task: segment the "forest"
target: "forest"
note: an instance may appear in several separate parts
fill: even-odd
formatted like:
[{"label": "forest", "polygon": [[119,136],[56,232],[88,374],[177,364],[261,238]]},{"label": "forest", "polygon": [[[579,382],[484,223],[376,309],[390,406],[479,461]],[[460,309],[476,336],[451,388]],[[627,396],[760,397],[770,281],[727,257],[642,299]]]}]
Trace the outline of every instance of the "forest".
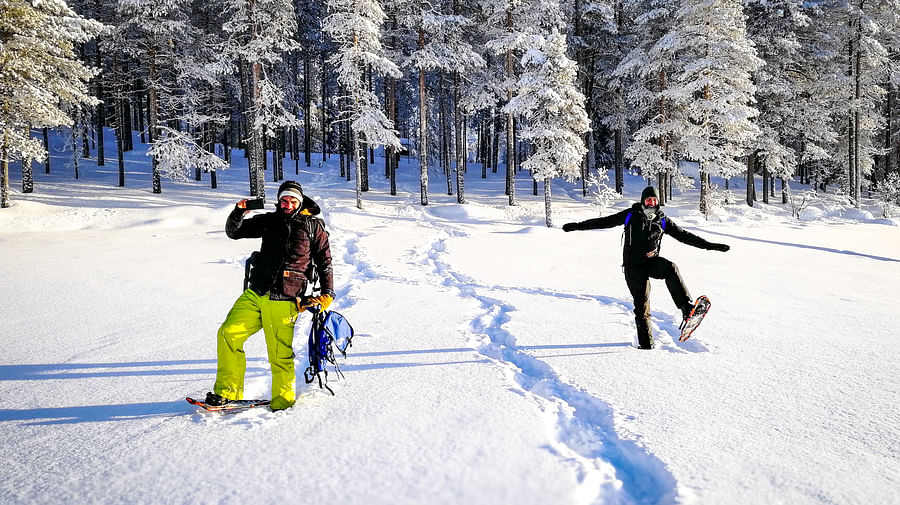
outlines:
[{"label": "forest", "polygon": [[[505,173],[508,205],[516,205],[514,177],[526,175],[538,183],[556,178],[582,182],[582,189],[622,194],[625,172],[632,169],[660,187],[663,204],[676,189],[700,184],[699,210],[706,213],[716,190],[710,179],[746,178],[746,205],[790,198],[790,182],[846,196],[847,206],[858,206],[863,190],[900,202],[900,0],[446,0],[442,1],[376,0],[1,0],[0,5],[0,168],[2,172],[2,208],[11,206],[10,165],[21,161],[23,194],[34,190],[33,169],[51,170],[46,145],[49,129],[62,128],[70,137],[76,179],[79,158],[95,158],[98,165],[119,162],[119,186],[127,184],[124,153],[132,149],[135,136],[151,147],[153,193],[162,192],[161,179],[216,181],[216,171],[229,167],[233,148],[247,156],[250,195],[266,198],[266,182],[284,179],[284,159],[306,167],[339,155],[342,176],[355,181],[359,208],[370,177],[388,177],[395,195],[397,160],[401,154],[416,160],[420,176],[421,205],[428,205],[428,177],[446,178],[446,191],[465,204],[464,172]],[[104,152],[104,134],[115,134],[118,153]],[[681,172],[684,162],[699,166],[699,182]],[[550,184],[543,184],[549,223]]]}]

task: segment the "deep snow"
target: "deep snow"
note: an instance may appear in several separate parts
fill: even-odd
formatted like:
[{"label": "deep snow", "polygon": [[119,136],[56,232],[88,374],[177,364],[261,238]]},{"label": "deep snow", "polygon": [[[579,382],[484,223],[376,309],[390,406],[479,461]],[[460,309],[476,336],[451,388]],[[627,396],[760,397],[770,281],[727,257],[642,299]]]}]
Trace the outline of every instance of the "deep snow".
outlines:
[{"label": "deep snow", "polygon": [[[0,468],[0,504],[200,504],[204,503],[509,504],[900,504],[900,401],[896,368],[900,355],[895,322],[900,312],[900,229],[898,220],[877,219],[875,210],[810,209],[807,220],[797,221],[780,205],[728,205],[708,221],[697,212],[697,190],[681,191],[665,212],[688,230],[733,247],[727,254],[690,248],[667,237],[662,254],[677,263],[693,295],[707,294],[714,306],[691,341],[677,343],[677,312],[660,280],[653,283],[651,301],[657,349],[634,349],[632,304],[621,273],[621,230],[563,233],[560,224],[608,213],[633,201],[645,184],[637,176],[628,177],[625,197],[608,210],[592,206],[580,195],[580,184],[559,182],[554,187],[555,228],[544,227],[542,197],[531,196],[531,182],[523,173],[518,184],[519,206],[507,207],[502,172],[482,180],[477,166],[466,175],[469,204],[457,205],[440,173],[431,174],[430,206],[418,206],[418,173],[403,159],[399,197],[391,197],[376,165],[362,211],[355,208],[354,183],[339,178],[336,157],[295,174],[293,160],[284,167],[322,207],[331,235],[338,295],[333,307],[347,316],[358,332],[343,369],[345,379],[331,381],[336,397],[302,384],[297,406],[277,414],[264,409],[225,415],[200,411],[182,400],[210,390],[215,374],[215,331],[240,291],[244,260],[259,242],[225,238],[224,221],[234,202],[247,196],[245,168],[219,172],[219,190],[204,182],[163,183],[163,195],[151,195],[146,157],[131,152],[126,188],[116,188],[115,159],[103,167],[82,159],[80,180],[74,180],[65,154],[55,149],[52,175],[38,167],[34,194],[14,193],[14,207],[0,210],[0,339],[0,438],[6,461]],[[247,396],[268,397],[269,380],[262,335],[249,339]],[[302,357],[308,319],[299,322],[295,348]],[[12,188],[22,184],[14,164]]]}]

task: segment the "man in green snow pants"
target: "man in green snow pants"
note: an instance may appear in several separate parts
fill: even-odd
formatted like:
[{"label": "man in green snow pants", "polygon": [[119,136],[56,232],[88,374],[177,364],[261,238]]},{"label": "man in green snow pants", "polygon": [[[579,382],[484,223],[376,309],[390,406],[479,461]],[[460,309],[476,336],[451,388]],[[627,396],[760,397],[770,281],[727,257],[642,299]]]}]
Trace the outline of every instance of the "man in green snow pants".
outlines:
[{"label": "man in green snow pants", "polygon": [[[292,343],[295,323],[301,311],[316,305],[326,310],[334,298],[330,245],[323,220],[316,216],[322,212],[316,203],[303,195],[301,185],[293,181],[285,181],[278,190],[278,210],[243,219],[249,212],[246,199],[237,203],[226,222],[226,235],[232,239],[261,238],[262,242],[250,273],[249,288],[237,299],[217,334],[218,368],[213,392],[207,393],[206,404],[222,405],[231,400],[242,399],[246,362],[243,345],[250,336],[262,329],[265,336],[268,357],[272,372],[271,409],[280,410],[293,406],[296,399],[295,387],[296,381]],[[313,274],[318,274],[322,294],[311,298],[306,295]]]}]

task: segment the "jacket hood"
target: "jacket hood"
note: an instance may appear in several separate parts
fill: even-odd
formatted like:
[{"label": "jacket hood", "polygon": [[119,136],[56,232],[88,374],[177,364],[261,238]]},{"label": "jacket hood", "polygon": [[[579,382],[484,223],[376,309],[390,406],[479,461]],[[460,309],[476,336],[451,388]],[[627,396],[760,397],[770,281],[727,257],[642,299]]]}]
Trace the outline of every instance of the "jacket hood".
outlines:
[{"label": "jacket hood", "polygon": [[301,210],[308,210],[309,214],[314,216],[320,214],[321,210],[317,203],[305,195],[304,195],[302,203],[300,207]]}]

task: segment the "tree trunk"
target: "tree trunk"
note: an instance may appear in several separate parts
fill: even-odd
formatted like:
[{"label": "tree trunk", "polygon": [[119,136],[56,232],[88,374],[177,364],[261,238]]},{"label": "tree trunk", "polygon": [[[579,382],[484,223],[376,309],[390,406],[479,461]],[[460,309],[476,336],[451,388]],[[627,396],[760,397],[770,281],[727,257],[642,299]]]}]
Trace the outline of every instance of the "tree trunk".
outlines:
[{"label": "tree trunk", "polygon": [[[23,156],[22,163],[22,193],[33,193],[34,187],[34,183],[32,163],[32,159],[27,156]],[[25,127],[25,134],[26,138],[30,138],[31,128],[29,127]],[[49,151],[46,155],[49,156]]]},{"label": "tree trunk", "polygon": [[[860,133],[860,115],[858,103],[861,95],[861,55],[862,51],[861,42],[861,20],[856,18],[856,39],[854,59],[853,63],[854,69],[853,73],[854,77],[854,99],[857,104],[854,108],[853,121],[853,163],[851,167],[853,178],[852,194],[855,208],[860,208],[861,186],[862,173],[861,173],[859,137]],[[862,8],[862,0],[860,0],[860,11]]]},{"label": "tree trunk", "polygon": [[450,137],[447,126],[447,118],[446,95],[444,87],[444,79],[443,72],[439,72],[439,89],[438,93],[439,101],[439,119],[440,143],[441,149],[440,158],[446,181],[447,195],[452,195],[452,171],[449,159],[449,151]]},{"label": "tree trunk", "polygon": [[[151,47],[148,55],[149,71],[148,75],[149,79],[148,94],[148,132],[151,143],[159,140],[158,120],[159,122],[158,91],[156,88],[158,77],[158,71],[156,57],[156,49]],[[161,179],[159,169],[158,158],[154,155],[151,160],[152,164],[152,191],[155,195],[161,193]]]},{"label": "tree trunk", "polygon": [[74,177],[77,181],[80,177],[79,169],[78,142],[78,129],[80,110],[77,110],[74,115],[75,122],[74,123],[71,130],[71,140],[73,148],[72,156],[74,172]]},{"label": "tree trunk", "polygon": [[[386,174],[390,181],[390,193],[393,197],[397,195],[396,171],[399,160],[399,154],[393,145],[385,146],[385,156]],[[386,98],[387,114],[393,125],[397,125],[397,109],[396,78],[389,77],[385,87],[386,91]]]},{"label": "tree trunk", "polygon": [[[428,176],[427,147],[428,141],[426,117],[427,105],[425,74],[424,69],[419,69],[419,125],[420,129],[419,134],[419,157],[420,179],[420,189],[421,205],[428,205]],[[424,29],[419,28],[418,37],[418,47],[421,51],[425,47]]]},{"label": "tree trunk", "polygon": [[356,161],[356,192],[357,200],[356,205],[358,209],[363,209],[362,202],[362,170],[361,165],[365,163],[366,157],[363,147],[359,140],[359,132],[353,132],[351,128],[348,127],[348,131],[353,137],[354,149]]},{"label": "tree trunk", "polygon": [[246,62],[244,66],[247,71],[247,93],[245,103],[245,116],[247,124],[247,140],[248,162],[251,194],[261,200],[266,200],[265,181],[265,173],[266,155],[264,143],[264,132],[256,126],[258,115],[258,108],[260,88],[260,81],[262,70],[260,62],[252,63]]},{"label": "tree trunk", "polygon": [[[106,108],[104,100],[104,93],[102,76],[98,75],[96,80],[97,88],[97,97],[101,100],[97,106],[97,166],[105,166],[104,129],[106,125]],[[96,45],[95,60],[96,69],[102,68],[99,39]]]},{"label": "tree trunk", "polygon": [[465,118],[459,106],[459,74],[454,74],[454,120],[456,135],[456,170],[457,202],[464,205],[466,201],[464,194],[464,175],[466,171],[467,159],[468,153],[467,152],[466,125]]},{"label": "tree trunk", "polygon": [[140,132],[140,141],[143,145],[147,143],[147,135],[144,118],[144,101],[143,97],[145,92],[141,81],[137,81],[140,83],[140,86],[136,92],[135,101],[137,106],[134,112],[136,115],[138,123],[138,128]]},{"label": "tree trunk", "polygon": [[[117,76],[114,86],[116,96],[114,101],[116,118],[116,126],[115,130],[118,166],[118,187],[125,187],[125,170],[124,153],[127,146],[126,135],[131,136],[127,126],[128,122],[126,105],[127,103],[125,86]],[[114,57],[112,65],[114,71],[114,75],[121,76],[121,68],[117,58]]]},{"label": "tree trunk", "polygon": [[755,177],[754,177],[756,153],[753,152],[748,156],[746,178],[746,202],[748,206],[753,207],[754,205]]},{"label": "tree trunk", "polygon": [[894,110],[896,107],[897,88],[895,84],[889,82],[888,87],[885,120],[885,138],[884,175],[886,176],[893,171],[896,170],[898,150],[892,144],[892,140],[895,134]]},{"label": "tree trunk", "polygon": [[700,194],[700,211],[707,219],[710,211],[709,198],[709,175],[703,171],[702,163],[701,161],[700,179],[701,183]]},{"label": "tree trunk", "polygon": [[551,187],[552,179],[546,179],[543,181],[544,191],[545,214],[546,218],[546,226],[549,228],[553,226],[552,214],[551,201]]},{"label": "tree trunk", "polygon": [[325,53],[324,49],[321,53],[321,115],[322,145],[322,162],[327,161],[327,153],[328,149],[327,144],[327,71],[325,63]]},{"label": "tree trunk", "polygon": [[43,144],[46,154],[44,163],[45,167],[45,174],[50,174],[51,172],[50,152],[49,145],[49,132],[47,127],[42,128],[43,138]]},{"label": "tree trunk", "polygon": [[9,181],[9,170],[7,152],[7,145],[8,141],[5,132],[3,141],[0,147],[0,208],[6,208],[11,207]]},{"label": "tree trunk", "polygon": [[310,69],[312,60],[307,53],[304,59],[304,160],[307,167],[311,167],[312,131],[311,104],[312,100],[311,91],[311,73]]}]

